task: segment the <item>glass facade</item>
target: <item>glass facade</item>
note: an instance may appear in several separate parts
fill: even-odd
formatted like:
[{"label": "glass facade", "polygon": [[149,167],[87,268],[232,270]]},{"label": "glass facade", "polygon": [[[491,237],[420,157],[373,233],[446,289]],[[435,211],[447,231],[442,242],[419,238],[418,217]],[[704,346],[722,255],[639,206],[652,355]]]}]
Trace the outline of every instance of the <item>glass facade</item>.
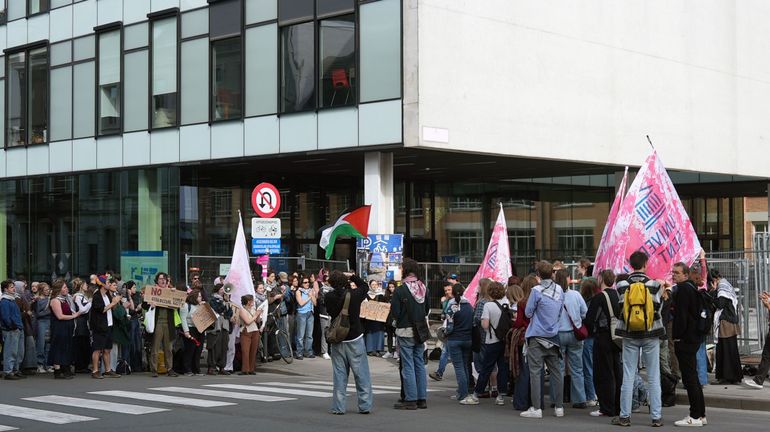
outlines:
[{"label": "glass facade", "polygon": [[178,93],[177,84],[177,63],[178,51],[177,24],[178,18],[174,17],[157,20],[152,22],[152,122],[152,128],[172,127],[177,125],[177,97]]}]

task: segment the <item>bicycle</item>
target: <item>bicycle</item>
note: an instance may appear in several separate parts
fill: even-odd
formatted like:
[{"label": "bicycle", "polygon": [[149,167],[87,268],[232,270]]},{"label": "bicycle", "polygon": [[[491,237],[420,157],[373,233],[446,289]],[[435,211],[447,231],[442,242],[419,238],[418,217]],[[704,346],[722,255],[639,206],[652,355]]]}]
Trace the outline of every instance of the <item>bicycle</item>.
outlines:
[{"label": "bicycle", "polygon": [[[291,364],[293,361],[293,354],[289,336],[286,330],[282,329],[278,324],[278,320],[282,318],[280,315],[280,308],[276,308],[274,311],[268,314],[267,322],[264,331],[268,336],[268,343],[270,336],[274,336],[277,344],[279,353],[281,357],[287,364]],[[268,358],[268,348],[265,344],[261,344],[260,350],[264,358]]]}]

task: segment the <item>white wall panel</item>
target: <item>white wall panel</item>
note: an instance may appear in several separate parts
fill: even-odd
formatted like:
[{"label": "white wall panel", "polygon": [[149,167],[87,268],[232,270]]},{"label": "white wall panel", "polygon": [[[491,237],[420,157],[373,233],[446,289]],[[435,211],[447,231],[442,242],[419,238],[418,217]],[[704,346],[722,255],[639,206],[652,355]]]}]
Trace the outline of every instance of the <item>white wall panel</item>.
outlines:
[{"label": "white wall panel", "polygon": [[278,153],[280,148],[279,139],[280,122],[278,117],[274,115],[261,117],[247,118],[244,120],[245,126],[245,155],[261,155]]},{"label": "white wall panel", "polygon": [[73,170],[73,145],[71,140],[63,141],[53,142],[49,144],[49,153],[50,157],[49,164],[49,172],[53,173],[68,172]]},{"label": "white wall panel", "polygon": [[150,11],[150,0],[124,0],[123,5],[123,15],[124,25],[137,22],[144,21],[148,18],[146,16]]},{"label": "white wall panel", "polygon": [[7,25],[4,27],[0,28],[0,50],[4,50],[7,46],[7,32],[8,30]]},{"label": "white wall panel", "polygon": [[97,4],[97,25],[105,24],[117,21],[122,21],[123,15],[123,2],[129,2],[135,0],[99,0]]},{"label": "white wall panel", "polygon": [[209,124],[197,124],[199,125],[184,126],[180,128],[180,160],[185,161],[209,160],[211,157],[211,134]]},{"label": "white wall panel", "polygon": [[315,112],[301,113],[280,116],[280,153],[315,150],[317,149],[317,117]]},{"label": "white wall panel", "polygon": [[137,166],[150,164],[150,134],[142,130],[141,132],[127,133],[123,135],[123,166]]},{"label": "white wall panel", "polygon": [[73,140],[72,144],[73,148],[72,155],[72,167],[74,171],[80,171],[96,169],[96,140],[92,138],[85,138],[83,139]]},{"label": "white wall panel", "polygon": [[6,176],[9,177],[27,176],[27,148],[23,147],[16,147],[14,148],[9,148],[5,150],[6,162]]},{"label": "white wall panel", "polygon": [[109,136],[97,138],[97,168],[99,169],[114,168],[123,166],[123,141],[121,136]]},{"label": "white wall panel", "polygon": [[21,19],[10,22],[5,26],[7,29],[7,44],[8,48],[24,45],[28,43],[27,36],[27,19]]},{"label": "white wall panel", "polygon": [[93,29],[97,24],[97,4],[96,0],[89,0],[74,4],[73,15],[73,36],[75,37],[93,33]]},{"label": "white wall panel", "polygon": [[318,112],[318,149],[327,149],[345,147],[354,147],[358,145],[358,113],[355,107],[331,109]]},{"label": "white wall panel", "polygon": [[181,0],[181,3],[180,10],[184,11],[185,10],[195,9],[201,7],[203,7],[207,5],[207,0]]},{"label": "white wall panel", "polygon": [[174,163],[179,161],[179,131],[176,129],[167,129],[153,132],[150,134],[151,150],[151,164]]},{"label": "white wall panel", "polygon": [[154,12],[180,6],[180,0],[151,0],[151,11]]},{"label": "white wall panel", "polygon": [[400,143],[402,139],[402,119],[401,110],[402,104],[401,100],[390,101],[364,104],[359,106],[359,145],[367,145]]},{"label": "white wall panel", "polygon": [[0,150],[0,178],[2,178],[6,177],[6,151],[4,150]]},{"label": "white wall panel", "polygon": [[49,145],[35,145],[27,148],[27,175],[32,175],[49,174]]},{"label": "white wall panel", "polygon": [[73,6],[67,6],[61,8],[55,9],[50,12],[50,38],[51,42],[59,41],[72,38],[73,14]]},{"label": "white wall panel", "polygon": [[41,14],[32,17],[27,20],[28,41],[32,42],[49,39],[49,14]]},{"label": "white wall panel", "polygon": [[212,159],[234,157],[239,157],[244,155],[243,138],[244,140],[244,130],[242,122],[226,122],[222,123],[214,123],[211,127],[211,155]]}]

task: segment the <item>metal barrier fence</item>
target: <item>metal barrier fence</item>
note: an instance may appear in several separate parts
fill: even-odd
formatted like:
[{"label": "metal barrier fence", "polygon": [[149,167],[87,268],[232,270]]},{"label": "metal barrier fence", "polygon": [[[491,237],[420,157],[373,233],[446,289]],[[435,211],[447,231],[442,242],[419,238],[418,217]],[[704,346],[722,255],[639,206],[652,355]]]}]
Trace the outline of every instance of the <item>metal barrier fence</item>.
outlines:
[{"label": "metal barrier fence", "polygon": [[[185,254],[185,281],[189,284],[190,274],[194,271],[200,274],[204,289],[211,289],[216,278],[224,275],[231,262],[231,256],[211,256],[189,255]],[[301,257],[269,257],[268,269],[277,272],[285,272],[289,274],[295,272],[316,273],[322,268],[333,270],[350,271],[349,261],[323,260]],[[260,270],[255,260],[249,260],[250,267],[253,274]]]}]

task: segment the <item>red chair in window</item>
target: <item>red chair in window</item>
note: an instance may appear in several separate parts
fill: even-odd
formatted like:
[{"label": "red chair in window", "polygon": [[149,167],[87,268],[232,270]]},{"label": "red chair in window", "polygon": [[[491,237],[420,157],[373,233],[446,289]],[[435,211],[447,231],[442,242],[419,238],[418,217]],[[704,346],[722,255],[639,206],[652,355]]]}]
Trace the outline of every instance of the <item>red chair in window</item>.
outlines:
[{"label": "red chair in window", "polygon": [[344,104],[347,104],[350,95],[351,89],[350,82],[346,70],[343,68],[336,68],[331,71],[332,84],[334,91],[330,104],[330,106],[334,106],[334,102],[338,91],[346,91],[345,101]]}]

